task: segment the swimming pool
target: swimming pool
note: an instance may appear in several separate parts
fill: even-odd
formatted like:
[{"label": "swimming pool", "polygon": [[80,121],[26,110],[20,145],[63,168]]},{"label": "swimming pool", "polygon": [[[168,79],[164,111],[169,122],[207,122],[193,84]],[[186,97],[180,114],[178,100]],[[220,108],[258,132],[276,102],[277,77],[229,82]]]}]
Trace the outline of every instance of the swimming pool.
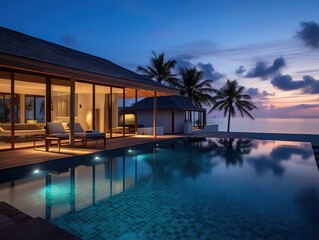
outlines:
[{"label": "swimming pool", "polygon": [[8,203],[33,216],[40,216],[84,239],[303,239],[316,239],[319,235],[319,174],[310,144],[294,142],[245,140],[239,139],[201,139],[194,141],[182,141],[124,150],[120,152],[99,153],[83,157],[0,172],[0,200]]}]

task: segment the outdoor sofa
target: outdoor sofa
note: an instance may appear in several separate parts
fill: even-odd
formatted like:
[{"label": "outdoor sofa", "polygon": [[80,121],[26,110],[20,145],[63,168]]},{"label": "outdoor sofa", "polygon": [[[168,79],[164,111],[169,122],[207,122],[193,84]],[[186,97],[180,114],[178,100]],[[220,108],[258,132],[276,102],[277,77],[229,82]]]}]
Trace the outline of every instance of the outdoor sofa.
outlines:
[{"label": "outdoor sofa", "polygon": [[[15,130],[14,131],[14,136],[29,136],[41,134],[45,134],[45,129],[41,128],[38,124],[20,123],[15,123],[14,126]],[[11,137],[11,123],[7,123],[5,124],[0,124],[0,137]]]}]

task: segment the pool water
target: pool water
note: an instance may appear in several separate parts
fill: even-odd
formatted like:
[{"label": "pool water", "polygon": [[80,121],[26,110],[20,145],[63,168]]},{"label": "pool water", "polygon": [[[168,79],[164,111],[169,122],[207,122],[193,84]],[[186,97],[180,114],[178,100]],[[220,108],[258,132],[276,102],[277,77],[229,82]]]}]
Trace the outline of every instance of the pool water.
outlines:
[{"label": "pool water", "polygon": [[145,148],[126,149],[120,152],[94,154],[78,159],[66,159],[53,166],[41,165],[26,168],[0,172],[0,200],[8,203],[33,216],[40,216],[84,239],[319,239],[319,174],[310,144],[294,142],[245,140],[239,139],[200,139],[196,141],[182,141]]}]

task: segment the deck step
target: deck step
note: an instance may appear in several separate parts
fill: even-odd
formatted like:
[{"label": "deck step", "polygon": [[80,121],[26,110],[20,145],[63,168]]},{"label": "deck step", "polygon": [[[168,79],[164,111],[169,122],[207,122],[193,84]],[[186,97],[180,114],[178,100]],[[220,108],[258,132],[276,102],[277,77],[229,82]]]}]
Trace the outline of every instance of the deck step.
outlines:
[{"label": "deck step", "polygon": [[32,219],[32,217],[22,212],[14,207],[3,201],[1,201],[0,204],[0,213],[18,223],[22,223],[24,222]]},{"label": "deck step", "polygon": [[32,239],[41,240],[52,239],[56,240],[63,239],[80,239],[72,234],[54,225],[39,217],[33,218],[10,205],[5,202],[0,202],[0,239],[13,240],[19,240]]},{"label": "deck step", "polygon": [[4,215],[0,213],[0,232],[2,228],[3,229],[4,229],[14,224],[16,224],[16,222]]},{"label": "deck step", "polygon": [[54,225],[50,223],[39,217],[27,221],[19,224],[17,223],[6,228],[1,230],[0,235],[0,239],[13,240],[35,239],[39,240],[44,239],[42,240],[49,239],[80,239],[73,235]]}]

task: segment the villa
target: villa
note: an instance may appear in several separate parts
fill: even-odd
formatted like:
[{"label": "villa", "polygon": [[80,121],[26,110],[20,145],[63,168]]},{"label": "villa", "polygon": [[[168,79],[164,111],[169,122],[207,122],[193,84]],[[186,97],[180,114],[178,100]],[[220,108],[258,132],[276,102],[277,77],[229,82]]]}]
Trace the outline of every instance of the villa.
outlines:
[{"label": "villa", "polygon": [[[185,132],[184,129],[185,123],[190,123],[192,128],[196,129],[203,129],[206,124],[206,110],[198,107],[193,104],[190,98],[182,96],[163,96],[157,98],[157,116],[158,118],[157,123],[162,129],[158,130],[163,134],[180,134]],[[151,127],[152,125],[152,115],[154,103],[154,98],[149,97],[145,98],[138,102],[132,107],[136,109],[136,116],[140,125]],[[138,128],[138,133],[143,135],[144,128]]]},{"label": "villa", "polygon": [[[21,148],[33,146],[33,135],[46,133],[45,126],[47,122],[61,122],[65,125],[70,122],[70,144],[74,145],[74,123],[80,123],[85,130],[95,129],[106,133],[106,138],[122,137],[131,135],[136,133],[137,123],[130,131],[126,131],[125,125],[125,109],[135,103],[141,98],[174,95],[179,95],[178,91],[158,83],[119,66],[107,60],[23,34],[4,28],[0,26],[0,150]],[[152,117],[153,125],[156,126],[156,104],[153,105],[154,113]]]},{"label": "villa", "polygon": [[[218,132],[218,125],[206,125],[206,110],[195,106],[189,98],[180,96],[177,90],[158,83],[115,64],[110,61],[0,27],[0,239],[291,239],[317,239],[319,235],[319,185],[319,134],[295,134],[240,132]],[[37,151],[33,149],[37,137],[50,138],[47,134],[54,123],[60,126],[70,144],[60,152]],[[75,148],[76,133],[94,133],[97,129],[103,135],[104,145],[93,148]]]}]

